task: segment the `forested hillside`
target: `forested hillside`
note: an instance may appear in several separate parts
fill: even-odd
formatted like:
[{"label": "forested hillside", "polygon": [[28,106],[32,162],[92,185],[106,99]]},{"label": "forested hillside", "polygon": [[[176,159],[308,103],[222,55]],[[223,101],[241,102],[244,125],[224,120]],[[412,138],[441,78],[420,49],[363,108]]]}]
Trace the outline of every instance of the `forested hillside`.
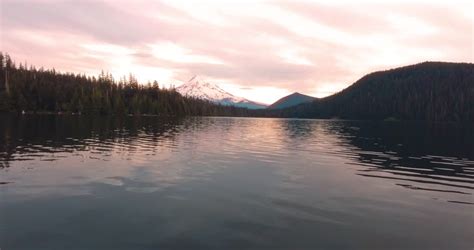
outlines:
[{"label": "forested hillside", "polygon": [[21,65],[17,66],[9,56],[0,52],[0,111],[31,112],[60,112],[90,114],[142,114],[165,115],[214,115],[241,116],[246,115],[247,109],[216,105],[207,101],[182,96],[173,89],[160,88],[156,81],[147,85],[142,85],[131,75],[126,79],[114,80],[111,75],[104,73],[97,77],[68,73],[60,73],[53,70],[36,69],[32,66]]},{"label": "forested hillside", "polygon": [[461,63],[426,62],[418,64],[395,69],[368,74],[349,87],[336,94],[305,104],[279,111],[274,111],[266,115],[271,116],[313,118],[371,119],[388,119],[443,121],[474,121],[474,64]]}]

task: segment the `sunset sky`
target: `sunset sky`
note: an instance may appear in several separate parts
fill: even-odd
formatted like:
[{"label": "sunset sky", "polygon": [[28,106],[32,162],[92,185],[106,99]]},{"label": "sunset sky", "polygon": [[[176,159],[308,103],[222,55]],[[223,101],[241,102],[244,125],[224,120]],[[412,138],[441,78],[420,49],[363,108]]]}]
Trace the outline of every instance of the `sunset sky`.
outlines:
[{"label": "sunset sky", "polygon": [[102,70],[111,72],[116,78],[133,73],[143,84],[150,80],[156,80],[163,86],[178,85],[196,75],[215,83],[233,94],[264,103],[270,103],[285,95],[296,91],[320,97],[339,91],[367,73],[374,71],[427,61],[473,62],[474,30],[474,1],[337,1],[257,1],[108,1],[79,0],[73,1],[28,0],[0,0],[1,21],[0,38],[0,50],[10,54],[15,61],[76,73],[97,74]]}]

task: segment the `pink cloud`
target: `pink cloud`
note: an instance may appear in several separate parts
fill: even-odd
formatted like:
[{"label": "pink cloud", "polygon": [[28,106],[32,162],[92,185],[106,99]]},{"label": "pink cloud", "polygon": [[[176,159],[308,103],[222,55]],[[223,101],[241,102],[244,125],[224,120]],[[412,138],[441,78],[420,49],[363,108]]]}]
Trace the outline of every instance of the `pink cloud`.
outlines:
[{"label": "pink cloud", "polygon": [[[9,53],[18,61],[61,70],[95,74],[102,69],[110,71],[118,77],[134,72],[141,81],[156,79],[163,83],[179,83],[196,74],[217,82],[223,82],[244,94],[248,91],[262,90],[261,101],[270,102],[281,97],[273,95],[296,91],[320,95],[327,95],[348,85],[369,72],[428,60],[473,62],[473,17],[466,9],[472,9],[473,5],[470,1],[459,1],[452,3],[367,3],[358,5],[347,3],[327,4],[312,2],[281,1],[275,2],[236,2],[206,1],[197,6],[192,6],[187,2],[171,1],[167,2],[137,1],[24,1],[1,0],[1,50]],[[275,91],[264,92],[271,86]]]}]

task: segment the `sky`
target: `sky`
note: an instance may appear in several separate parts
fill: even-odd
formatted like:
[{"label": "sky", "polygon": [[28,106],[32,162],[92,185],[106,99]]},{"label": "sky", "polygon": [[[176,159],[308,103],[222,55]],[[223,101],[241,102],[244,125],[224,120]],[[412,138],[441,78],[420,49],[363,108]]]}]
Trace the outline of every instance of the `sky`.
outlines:
[{"label": "sky", "polygon": [[286,95],[295,92],[321,97],[340,91],[368,73],[426,61],[474,62],[474,1],[251,1],[167,0],[159,1],[145,0],[131,1],[113,0],[109,1],[87,0],[0,0],[0,51],[9,53],[16,62],[25,62],[39,67],[52,68],[63,71],[96,75],[102,70],[112,73],[115,79],[133,73],[141,83],[156,80],[164,87],[178,86],[195,75],[217,84],[231,93],[259,102],[269,104]]}]

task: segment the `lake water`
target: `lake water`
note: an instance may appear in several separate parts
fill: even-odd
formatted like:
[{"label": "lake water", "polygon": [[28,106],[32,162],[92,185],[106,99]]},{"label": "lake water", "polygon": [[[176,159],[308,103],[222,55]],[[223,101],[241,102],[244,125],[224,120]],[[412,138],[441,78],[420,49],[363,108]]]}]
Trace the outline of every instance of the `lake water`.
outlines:
[{"label": "lake water", "polygon": [[0,249],[161,249],[165,248],[206,249],[276,248],[291,249],[337,248],[474,249],[474,129],[472,124],[421,123],[234,118],[189,118],[170,120],[154,117],[128,117],[121,119],[112,117],[58,116],[0,116]]}]

